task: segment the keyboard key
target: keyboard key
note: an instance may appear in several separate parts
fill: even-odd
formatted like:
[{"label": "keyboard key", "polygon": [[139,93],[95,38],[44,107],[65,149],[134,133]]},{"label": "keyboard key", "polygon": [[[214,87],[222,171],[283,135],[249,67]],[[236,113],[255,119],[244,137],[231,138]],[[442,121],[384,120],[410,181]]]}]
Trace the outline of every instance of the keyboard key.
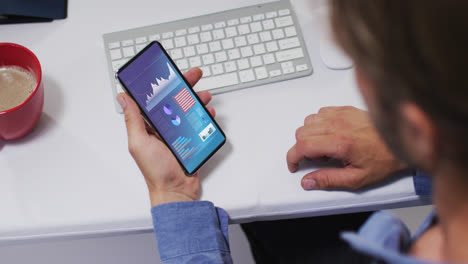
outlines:
[{"label": "keyboard key", "polygon": [[226,23],[223,21],[215,23],[215,28],[222,28],[226,27]]},{"label": "keyboard key", "polygon": [[210,54],[206,54],[202,56],[203,61],[204,65],[213,64],[215,62],[214,57],[212,53],[208,53]]},{"label": "keyboard key", "polygon": [[266,20],[262,22],[263,26],[265,30],[270,30],[276,27],[275,26],[275,25],[272,19],[268,19],[270,20]]},{"label": "keyboard key", "polygon": [[241,71],[240,70],[239,75],[241,82],[250,82],[255,80],[255,78],[254,73],[252,69],[248,69],[248,70]]},{"label": "keyboard key", "polygon": [[275,11],[270,12],[266,13],[266,18],[272,18],[277,17],[277,12]]},{"label": "keyboard key", "polygon": [[244,25],[239,25],[238,27],[238,31],[240,35],[244,35],[250,33],[250,29],[248,24],[242,24]]},{"label": "keyboard key", "polygon": [[160,35],[158,34],[153,34],[155,35],[150,35],[149,37],[149,41],[156,41],[160,40]]},{"label": "keyboard key", "polygon": [[265,16],[264,14],[258,14],[253,16],[253,20],[256,21],[262,20],[266,17]]},{"label": "keyboard key", "polygon": [[135,43],[138,44],[146,43],[147,41],[147,37],[140,37],[135,39]]},{"label": "keyboard key", "polygon": [[222,51],[215,53],[215,57],[217,62],[223,62],[227,60],[227,55],[225,51]]},{"label": "keyboard key", "polygon": [[189,67],[188,63],[186,59],[183,59],[176,61],[176,63],[178,67],[180,70],[184,70],[188,68]]},{"label": "keyboard key", "polygon": [[227,73],[236,71],[237,69],[236,63],[232,61],[231,61],[224,63],[225,70]]},{"label": "keyboard key", "polygon": [[191,34],[200,32],[200,27],[196,26],[197,27],[192,27],[188,29],[188,33],[189,33]]},{"label": "keyboard key", "polygon": [[201,28],[202,31],[208,31],[213,29],[213,25],[211,24],[205,24],[207,25],[203,25]]},{"label": "keyboard key", "polygon": [[209,31],[205,32],[200,33],[200,36],[201,42],[207,42],[212,40],[211,32]]},{"label": "keyboard key", "polygon": [[172,39],[165,39],[167,40],[163,40],[161,43],[162,45],[166,50],[174,48],[173,42]]},{"label": "keyboard key", "polygon": [[217,40],[225,38],[224,31],[223,29],[218,29],[213,31],[213,36],[214,40]]},{"label": "keyboard key", "polygon": [[121,47],[120,46],[120,42],[113,42],[108,44],[109,49],[113,49]]},{"label": "keyboard key", "polygon": [[282,62],[284,61],[296,59],[304,57],[304,55],[302,49],[303,48],[297,48],[293,49],[276,52],[276,58],[278,62]]},{"label": "keyboard key", "polygon": [[268,65],[268,64],[272,64],[275,63],[275,58],[273,54],[265,54],[264,56],[263,54],[263,59],[264,63]]},{"label": "keyboard key", "polygon": [[213,76],[214,75],[218,75],[224,73],[224,70],[222,64],[215,64],[211,66]]},{"label": "keyboard key", "polygon": [[145,48],[146,46],[146,44],[138,44],[140,45],[136,45],[136,52],[138,52]]},{"label": "keyboard key", "polygon": [[189,60],[190,66],[193,67],[197,67],[201,66],[201,60],[199,56],[194,56],[196,57],[191,57]]},{"label": "keyboard key", "polygon": [[273,52],[279,50],[278,46],[276,41],[273,41],[266,43],[266,47],[268,52]]},{"label": "keyboard key", "polygon": [[253,55],[253,52],[251,46],[245,46],[247,47],[243,47],[239,50],[241,51],[242,57],[248,57]]},{"label": "keyboard key", "polygon": [[116,60],[122,58],[121,50],[119,49],[113,49],[115,50],[110,50],[111,61],[112,60]]},{"label": "keyboard key", "polygon": [[270,77],[274,77],[282,75],[281,74],[281,70],[277,69],[278,70],[271,70],[269,73]]},{"label": "keyboard key", "polygon": [[188,44],[190,45],[194,45],[199,43],[199,41],[200,43],[199,38],[197,34],[195,34],[187,36]]},{"label": "keyboard key", "polygon": [[283,9],[278,11],[279,16],[289,15],[290,14],[290,10],[288,9]]},{"label": "keyboard key", "polygon": [[186,47],[183,49],[185,57],[190,57],[196,55],[196,52],[194,47],[193,46],[189,46],[187,47]]},{"label": "keyboard key", "polygon": [[287,37],[296,36],[297,34],[296,30],[294,26],[289,26],[291,27],[288,27],[284,29],[285,31],[285,33]]},{"label": "keyboard key", "polygon": [[178,48],[176,49],[174,49],[170,51],[171,57],[174,60],[178,59],[183,58],[183,56],[182,49]]},{"label": "keyboard key", "polygon": [[183,35],[182,37],[177,37],[173,40],[175,41],[175,46],[177,47],[181,47],[186,46],[187,42],[186,44],[186,39]]},{"label": "keyboard key", "polygon": [[262,31],[262,24],[259,22],[255,22],[250,24],[251,32],[257,32]]},{"label": "keyboard key", "polygon": [[128,39],[130,40],[126,40],[122,41],[122,46],[124,47],[133,46],[134,44],[134,43],[133,39]]},{"label": "keyboard key", "polygon": [[273,37],[275,39],[279,39],[284,38],[284,33],[282,29],[276,29],[272,31]]},{"label": "keyboard key", "polygon": [[232,48],[234,47],[234,43],[232,39],[225,39],[221,41],[223,42],[222,43],[223,49],[227,50]]},{"label": "keyboard key", "polygon": [[264,79],[268,77],[268,75],[267,71],[265,67],[257,67],[259,68],[255,68],[255,72],[257,79]]},{"label": "keyboard key", "polygon": [[293,63],[290,61],[286,62],[281,63],[281,67],[283,72],[283,74],[287,74],[294,73],[295,71],[295,69]]},{"label": "keyboard key", "polygon": [[128,60],[126,59],[122,59],[114,61],[112,63],[113,70],[116,71],[125,64]]},{"label": "keyboard key", "polygon": [[125,92],[124,91],[122,87],[118,82],[116,85],[116,88],[117,94]]},{"label": "keyboard key", "polygon": [[164,39],[173,38],[174,36],[173,32],[166,32],[162,34],[162,38]]},{"label": "keyboard key", "polygon": [[297,65],[296,67],[296,71],[298,72],[307,70],[308,68],[307,64],[300,64],[302,65]]},{"label": "keyboard key", "polygon": [[236,27],[229,27],[225,29],[226,33],[226,36],[229,38],[237,36],[237,32]]},{"label": "keyboard key", "polygon": [[239,19],[233,19],[228,21],[228,26],[234,26],[239,24],[239,22],[240,24]]},{"label": "keyboard key", "polygon": [[200,91],[207,90],[215,88],[224,87],[234,85],[239,83],[238,77],[236,72],[235,72],[227,74],[219,75],[213,77],[205,78],[205,77],[200,80],[195,87],[196,91]]},{"label": "keyboard key", "polygon": [[208,47],[209,46],[205,43],[201,44],[200,44],[196,46],[198,54],[204,54],[209,52]]},{"label": "keyboard key", "polygon": [[241,60],[237,60],[237,65],[240,70],[246,69],[250,67],[249,64],[249,63],[248,59],[239,59]]},{"label": "keyboard key", "polygon": [[215,42],[210,42],[209,44],[210,50],[211,52],[215,52],[221,50],[221,45],[220,41],[213,41]]},{"label": "keyboard key", "polygon": [[234,40],[234,41],[236,45],[236,47],[239,47],[247,45],[247,42],[245,36],[238,36],[240,37],[236,37]]},{"label": "keyboard key", "polygon": [[182,36],[187,34],[187,30],[185,29],[179,29],[181,30],[177,30],[175,33],[176,36]]},{"label": "keyboard key", "polygon": [[266,31],[258,33],[260,34],[260,38],[262,42],[264,42],[271,41],[272,39],[272,37],[270,31]]},{"label": "keyboard key", "polygon": [[256,67],[262,65],[262,60],[260,56],[253,56],[255,57],[251,57],[250,60],[251,67]]},{"label": "keyboard key", "polygon": [[229,60],[232,60],[240,58],[240,54],[239,49],[236,48],[236,49],[229,50],[228,52]]},{"label": "keyboard key", "polygon": [[263,43],[261,43],[253,46],[254,52],[257,56],[258,55],[266,53],[265,47]]},{"label": "keyboard key", "polygon": [[255,44],[260,42],[258,41],[260,41],[257,33],[252,33],[254,34],[250,34],[247,36],[247,40],[249,44]]},{"label": "keyboard key", "polygon": [[248,23],[252,22],[252,17],[248,16],[240,18],[240,23]]},{"label": "keyboard key", "polygon": [[278,41],[279,47],[279,48],[283,50],[284,49],[288,49],[296,47],[299,47],[300,45],[299,39],[296,37],[292,37],[294,38],[289,38],[280,40]]},{"label": "keyboard key", "polygon": [[[211,71],[209,66],[205,66],[207,67],[200,67],[201,71],[202,69],[203,74],[203,78],[201,80],[207,79],[205,77],[211,76]],[[199,81],[196,87],[197,88],[200,82],[201,81]]]},{"label": "keyboard key", "polygon": [[287,16],[285,17],[280,17],[275,19],[276,26],[279,27],[283,27],[293,25],[293,21],[291,16]]},{"label": "keyboard key", "polygon": [[131,47],[127,47],[123,48],[123,53],[124,57],[131,57],[135,55],[134,47],[133,46]]}]

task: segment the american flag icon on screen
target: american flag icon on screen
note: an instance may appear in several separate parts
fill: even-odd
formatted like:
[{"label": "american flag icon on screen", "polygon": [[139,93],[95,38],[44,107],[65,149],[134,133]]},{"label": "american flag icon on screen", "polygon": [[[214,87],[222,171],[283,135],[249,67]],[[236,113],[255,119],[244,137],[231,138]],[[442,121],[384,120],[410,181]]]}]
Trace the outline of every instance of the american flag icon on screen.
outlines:
[{"label": "american flag icon on screen", "polygon": [[184,88],[178,93],[174,96],[174,99],[179,106],[185,114],[193,105],[195,105],[196,102],[187,89],[188,88]]}]

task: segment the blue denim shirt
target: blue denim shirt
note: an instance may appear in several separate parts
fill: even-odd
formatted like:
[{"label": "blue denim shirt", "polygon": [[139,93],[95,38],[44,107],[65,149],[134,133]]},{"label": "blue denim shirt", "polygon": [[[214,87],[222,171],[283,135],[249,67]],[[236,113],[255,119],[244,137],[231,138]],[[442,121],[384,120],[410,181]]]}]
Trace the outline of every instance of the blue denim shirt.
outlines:
[{"label": "blue denim shirt", "polygon": [[[210,201],[194,201],[192,202],[181,202],[164,204],[152,208],[153,223],[161,259],[164,264],[181,263],[232,263],[229,246],[228,231],[228,215],[223,209],[215,207]],[[377,260],[381,260],[387,263],[416,264],[425,263],[408,256],[404,254],[412,242],[408,229],[401,220],[390,214],[382,212],[377,212],[370,217],[357,233],[344,232],[341,237],[349,243],[352,248]],[[420,173],[413,183],[421,185],[416,190],[423,190],[420,194],[431,194],[431,184],[429,179]],[[424,232],[430,225],[435,215],[431,214],[418,232],[415,238]]]}]

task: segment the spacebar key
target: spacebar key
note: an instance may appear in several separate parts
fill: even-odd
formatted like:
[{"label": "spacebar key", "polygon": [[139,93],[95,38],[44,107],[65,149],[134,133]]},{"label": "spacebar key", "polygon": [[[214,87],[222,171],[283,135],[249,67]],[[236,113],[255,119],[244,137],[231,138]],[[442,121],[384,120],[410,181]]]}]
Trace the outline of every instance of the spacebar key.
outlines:
[{"label": "spacebar key", "polygon": [[236,72],[235,72],[227,74],[214,76],[212,77],[207,77],[203,78],[195,85],[194,90],[198,92],[201,91],[219,88],[234,85],[239,83],[238,77]]}]

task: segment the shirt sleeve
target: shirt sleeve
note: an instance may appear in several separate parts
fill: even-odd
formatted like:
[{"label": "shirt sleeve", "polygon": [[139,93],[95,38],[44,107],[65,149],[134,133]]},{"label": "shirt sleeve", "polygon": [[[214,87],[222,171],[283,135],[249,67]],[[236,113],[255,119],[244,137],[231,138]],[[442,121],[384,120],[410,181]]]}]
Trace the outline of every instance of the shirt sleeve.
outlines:
[{"label": "shirt sleeve", "polygon": [[153,224],[158,244],[159,253],[163,264],[184,263],[232,263],[232,260],[229,247],[228,232],[228,215],[223,209],[215,207],[212,202],[204,201],[191,201],[189,202],[179,202],[163,204],[152,208],[151,211],[153,219]]},{"label": "shirt sleeve", "polygon": [[416,170],[414,175],[413,177],[413,181],[415,189],[416,194],[422,196],[431,196],[432,194],[432,180],[429,175],[422,171],[418,170]]}]

